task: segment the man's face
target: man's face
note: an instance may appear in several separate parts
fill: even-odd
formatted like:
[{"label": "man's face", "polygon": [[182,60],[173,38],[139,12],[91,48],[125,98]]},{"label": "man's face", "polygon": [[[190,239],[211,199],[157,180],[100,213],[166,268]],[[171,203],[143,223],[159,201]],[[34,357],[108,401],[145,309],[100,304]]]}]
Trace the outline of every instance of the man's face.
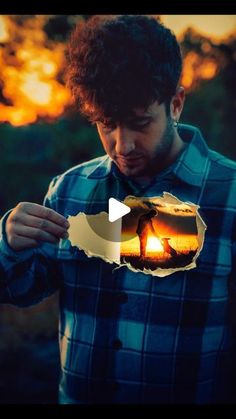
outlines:
[{"label": "man's face", "polygon": [[118,167],[121,172],[127,176],[141,176],[150,175],[154,170],[159,171],[164,167],[173,144],[176,135],[172,120],[166,113],[165,103],[159,104],[155,102],[146,109],[135,109],[133,116],[129,118],[123,123],[112,124],[110,121],[96,122],[99,135],[104,148],[107,153]]}]

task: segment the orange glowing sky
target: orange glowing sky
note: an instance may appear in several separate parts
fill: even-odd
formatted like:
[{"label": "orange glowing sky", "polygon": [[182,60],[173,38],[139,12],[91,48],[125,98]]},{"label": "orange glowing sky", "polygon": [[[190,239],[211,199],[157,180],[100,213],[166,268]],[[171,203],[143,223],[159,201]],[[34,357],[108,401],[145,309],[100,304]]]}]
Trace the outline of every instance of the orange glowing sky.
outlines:
[{"label": "orange glowing sky", "polygon": [[[19,26],[12,16],[0,15],[0,77],[2,94],[9,103],[0,102],[0,122],[8,122],[12,125],[19,126],[34,123],[40,118],[46,118],[51,121],[62,115],[71,103],[71,94],[62,81],[58,76],[66,64],[64,55],[65,43],[49,40],[43,29],[44,23],[49,19],[49,15],[33,15],[25,22],[23,26]],[[166,26],[172,29],[180,40],[183,33],[189,26],[197,31],[212,38],[216,41],[226,37],[236,31],[236,15],[160,15],[161,19]],[[183,75],[180,83],[188,90],[194,89],[201,80],[207,80],[215,77],[219,69],[218,61],[210,56],[204,58],[193,51],[189,51],[184,59]],[[211,48],[206,42],[205,48]]]},{"label": "orange glowing sky", "polygon": [[0,16],[0,41],[5,47],[0,49],[0,79],[3,83],[2,91],[4,96],[11,104],[0,103],[0,122],[4,122],[9,121],[11,125],[18,126],[36,122],[39,117],[55,119],[63,113],[67,105],[69,105],[71,100],[70,93],[63,84],[57,77],[65,63],[65,59],[64,55],[65,45],[59,42],[50,44],[43,29],[43,25],[46,20],[46,16],[34,16],[28,19],[23,26],[19,27],[17,23],[9,16]]},{"label": "orange glowing sky", "polygon": [[161,19],[164,24],[174,31],[177,36],[181,37],[182,33],[190,26],[204,35],[207,35],[219,40],[221,38],[227,37],[231,33],[236,31],[236,15],[161,15]]}]

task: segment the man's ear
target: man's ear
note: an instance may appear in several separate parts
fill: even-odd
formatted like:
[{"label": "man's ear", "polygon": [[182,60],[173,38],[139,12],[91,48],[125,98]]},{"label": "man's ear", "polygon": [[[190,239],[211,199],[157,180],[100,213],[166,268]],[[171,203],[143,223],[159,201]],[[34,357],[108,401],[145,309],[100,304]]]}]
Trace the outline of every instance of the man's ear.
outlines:
[{"label": "man's ear", "polygon": [[170,114],[172,119],[178,121],[181,115],[183,109],[185,98],[185,91],[183,87],[181,86],[179,86],[176,91],[175,95],[172,97],[170,107]]}]

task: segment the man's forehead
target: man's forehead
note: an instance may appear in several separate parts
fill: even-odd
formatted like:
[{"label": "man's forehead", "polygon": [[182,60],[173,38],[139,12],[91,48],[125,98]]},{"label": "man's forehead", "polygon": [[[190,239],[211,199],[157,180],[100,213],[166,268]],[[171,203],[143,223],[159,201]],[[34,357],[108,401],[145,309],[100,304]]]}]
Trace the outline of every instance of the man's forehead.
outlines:
[{"label": "man's forehead", "polygon": [[145,108],[137,107],[139,108],[134,108],[130,114],[125,118],[128,120],[134,119],[137,120],[142,119],[155,118],[161,110],[161,108],[165,105],[163,104],[159,104],[157,101]]},{"label": "man's forehead", "polygon": [[122,120],[141,119],[154,117],[159,111],[162,105],[164,104],[159,104],[157,100],[150,105],[146,107],[141,107],[133,108],[132,110],[124,112],[122,110],[119,112],[113,112],[112,111],[110,115],[107,115],[103,114],[101,110],[98,110],[92,107],[92,106],[88,108],[89,110],[88,115],[89,113],[89,119],[93,121],[100,121],[104,120],[109,121]]},{"label": "man's forehead", "polygon": [[155,102],[148,106],[149,107],[143,108],[137,108],[133,109],[131,115],[134,117],[146,117],[155,115],[159,110],[162,105],[157,102],[159,101],[155,101]]}]

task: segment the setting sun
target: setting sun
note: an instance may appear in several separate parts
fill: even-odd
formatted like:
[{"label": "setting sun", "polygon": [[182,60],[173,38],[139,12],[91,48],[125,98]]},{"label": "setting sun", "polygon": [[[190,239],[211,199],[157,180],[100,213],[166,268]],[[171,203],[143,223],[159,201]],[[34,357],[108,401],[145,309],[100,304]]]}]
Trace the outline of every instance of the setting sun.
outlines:
[{"label": "setting sun", "polygon": [[151,236],[152,237],[149,237],[147,242],[146,251],[150,253],[163,252],[163,247],[159,239],[155,237]]}]

